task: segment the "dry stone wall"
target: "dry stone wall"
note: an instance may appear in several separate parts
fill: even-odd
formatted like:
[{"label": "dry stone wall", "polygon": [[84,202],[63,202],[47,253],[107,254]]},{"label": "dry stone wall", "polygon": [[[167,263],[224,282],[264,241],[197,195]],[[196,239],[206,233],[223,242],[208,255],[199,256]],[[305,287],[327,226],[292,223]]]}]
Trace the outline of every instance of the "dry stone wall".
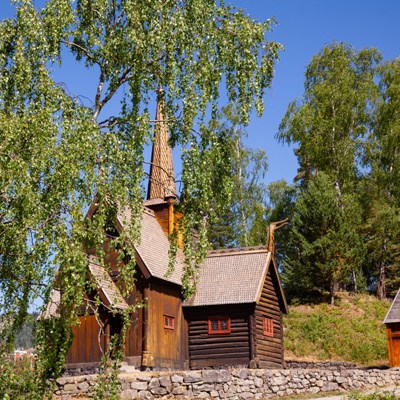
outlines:
[{"label": "dry stone wall", "polygon": [[[312,369],[284,369],[280,370],[252,369],[225,369],[217,370],[154,372],[139,372],[120,375],[120,391],[119,396],[120,400],[143,399],[169,399],[173,398],[182,399],[224,399],[237,400],[260,399],[305,393],[313,393],[339,391],[377,389],[387,386],[400,385],[400,369],[381,370],[377,369],[348,369],[340,368],[336,370]],[[58,388],[55,394],[58,399],[69,400],[86,396],[90,398],[97,376],[92,374],[84,376],[72,376],[59,378],[57,382]]]}]

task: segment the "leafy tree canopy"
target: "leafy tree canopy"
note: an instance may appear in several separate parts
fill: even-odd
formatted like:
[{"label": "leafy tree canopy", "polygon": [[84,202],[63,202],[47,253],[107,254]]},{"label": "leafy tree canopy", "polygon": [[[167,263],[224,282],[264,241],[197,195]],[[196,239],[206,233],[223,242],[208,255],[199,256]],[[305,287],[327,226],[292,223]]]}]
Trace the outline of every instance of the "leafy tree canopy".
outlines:
[{"label": "leafy tree canopy", "polygon": [[[44,375],[59,373],[68,343],[68,328],[85,290],[87,265],[82,242],[100,248],[104,225],[117,208],[129,205],[132,210],[131,228],[126,234],[136,241],[142,200],[141,185],[143,178],[143,150],[153,131],[149,107],[152,98],[160,86],[164,90],[171,134],[171,144],[183,148],[183,166],[182,181],[184,197],[181,202],[187,264],[187,293],[192,283],[191,266],[199,264],[207,248],[206,229],[219,207],[210,208],[210,200],[225,198],[222,193],[229,190],[222,173],[218,194],[213,191],[212,177],[206,172],[209,160],[224,165],[216,135],[203,135],[207,117],[214,118],[221,89],[230,103],[236,104],[239,121],[246,124],[253,108],[262,113],[264,91],[270,84],[280,45],[265,39],[274,21],[257,22],[222,2],[206,0],[153,0],[48,0],[42,9],[36,9],[31,0],[22,0],[15,2],[16,16],[0,23],[0,290],[1,294],[0,313],[10,316],[10,326],[3,324],[2,336],[12,339],[14,330],[21,325],[30,301],[41,294],[46,299],[57,270],[57,283],[62,289],[61,310],[66,326],[47,329],[53,336],[39,349],[39,354],[53,352],[48,363],[38,364]],[[98,76],[90,106],[85,105],[52,77],[52,68],[71,56]],[[91,220],[85,219],[83,212],[96,196],[99,210]],[[120,95],[121,107],[115,114],[106,109],[116,95]],[[190,238],[194,228],[198,230],[200,239],[195,252]],[[119,241],[121,252],[130,253],[122,236]]]},{"label": "leafy tree canopy", "polygon": [[372,283],[376,282],[376,290],[378,298],[385,298],[387,294],[394,296],[399,287],[400,249],[400,204],[399,200],[400,178],[400,158],[399,154],[400,132],[399,118],[400,114],[400,109],[398,100],[399,96],[400,72],[400,59],[381,64],[377,70],[379,82],[379,100],[375,108],[373,128],[364,146],[364,161],[369,172],[363,182],[363,189],[368,195],[364,197],[363,202],[366,217],[365,226],[365,234],[368,239],[367,243],[370,256],[367,262],[367,267],[370,272]]},{"label": "leafy tree canopy", "polygon": [[[335,43],[324,47],[311,61],[306,70],[304,94],[300,101],[291,102],[279,128],[278,137],[280,141],[297,144],[296,152],[299,162],[299,173],[297,177],[302,193],[296,203],[293,224],[292,238],[288,245],[289,253],[286,261],[287,283],[293,285],[301,281],[309,288],[325,288],[330,291],[331,302],[336,288],[347,286],[351,281],[354,288],[359,286],[363,262],[364,246],[361,229],[363,222],[361,217],[362,211],[358,189],[362,171],[361,166],[364,142],[372,128],[379,93],[376,81],[376,68],[381,58],[377,49],[365,49],[357,52],[349,45],[341,43]],[[296,270],[297,278],[288,278]]]},{"label": "leafy tree canopy", "polygon": [[348,45],[341,43],[334,43],[324,47],[311,61],[306,70],[305,76],[304,93],[302,99],[291,103],[281,123],[277,137],[281,142],[294,143],[298,145],[296,152],[300,166],[298,178],[307,181],[310,175],[318,171],[323,171],[331,176],[334,180],[339,197],[343,190],[352,190],[357,172],[357,164],[361,139],[368,131],[372,118],[371,104],[377,96],[377,89],[374,79],[374,69],[381,58],[377,49],[365,49],[358,52]]},{"label": "leafy tree canopy", "polygon": [[[223,140],[224,157],[226,161],[226,182],[231,185],[231,195],[225,198],[224,207],[219,210],[218,217],[213,223],[209,232],[209,238],[214,248],[248,246],[265,244],[267,231],[265,225],[266,201],[266,187],[263,181],[268,167],[266,153],[261,149],[252,149],[244,145],[244,140],[247,135],[236,111],[233,106],[226,106],[218,115],[218,119],[209,126],[210,131],[218,134]],[[220,165],[216,164],[211,174],[216,177],[215,181],[216,191],[220,183],[217,175],[221,173]]]}]

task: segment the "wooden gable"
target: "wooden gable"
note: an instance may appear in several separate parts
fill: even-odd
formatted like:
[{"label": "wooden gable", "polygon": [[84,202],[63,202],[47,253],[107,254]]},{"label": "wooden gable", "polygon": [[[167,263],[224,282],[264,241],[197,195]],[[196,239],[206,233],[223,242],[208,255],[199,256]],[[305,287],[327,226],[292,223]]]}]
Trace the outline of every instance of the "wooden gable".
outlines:
[{"label": "wooden gable", "polygon": [[283,367],[284,361],[283,332],[283,326],[282,313],[287,313],[287,306],[284,298],[280,294],[282,289],[275,265],[272,259],[262,286],[261,292],[252,317],[252,333],[253,357],[257,366],[262,368],[279,367]]}]

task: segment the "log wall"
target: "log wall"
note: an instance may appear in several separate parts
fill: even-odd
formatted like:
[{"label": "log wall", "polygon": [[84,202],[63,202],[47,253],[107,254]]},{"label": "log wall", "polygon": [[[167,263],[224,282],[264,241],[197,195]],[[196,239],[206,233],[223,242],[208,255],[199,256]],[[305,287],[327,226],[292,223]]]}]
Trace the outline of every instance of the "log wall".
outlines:
[{"label": "log wall", "polygon": [[[249,310],[249,306],[238,305],[234,306],[200,307],[188,308],[184,310],[187,317],[189,326],[189,344],[190,368],[199,368],[203,367],[248,365],[250,360]],[[208,334],[208,318],[214,316],[230,316],[231,334]]]},{"label": "log wall", "polygon": [[[256,306],[253,319],[253,339],[254,356],[260,368],[265,368],[272,367],[276,368],[283,367],[284,363],[283,334],[283,329],[282,314],[278,298],[279,288],[279,283],[273,269],[272,264],[270,265],[260,298]],[[263,331],[263,321],[264,317],[273,318],[273,337],[266,336]]]}]

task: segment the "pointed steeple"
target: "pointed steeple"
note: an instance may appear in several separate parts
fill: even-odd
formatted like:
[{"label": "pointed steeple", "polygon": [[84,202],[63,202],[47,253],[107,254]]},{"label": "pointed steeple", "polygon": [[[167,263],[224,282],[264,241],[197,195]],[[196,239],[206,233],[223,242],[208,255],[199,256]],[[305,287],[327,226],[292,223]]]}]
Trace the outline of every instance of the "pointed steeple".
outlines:
[{"label": "pointed steeple", "polygon": [[168,127],[164,111],[165,107],[164,93],[161,88],[158,93],[156,119],[152,152],[149,181],[148,185],[147,200],[159,199],[160,198],[164,200],[167,197],[176,197],[176,189],[174,172],[173,167],[172,150],[168,142],[169,136]]}]

